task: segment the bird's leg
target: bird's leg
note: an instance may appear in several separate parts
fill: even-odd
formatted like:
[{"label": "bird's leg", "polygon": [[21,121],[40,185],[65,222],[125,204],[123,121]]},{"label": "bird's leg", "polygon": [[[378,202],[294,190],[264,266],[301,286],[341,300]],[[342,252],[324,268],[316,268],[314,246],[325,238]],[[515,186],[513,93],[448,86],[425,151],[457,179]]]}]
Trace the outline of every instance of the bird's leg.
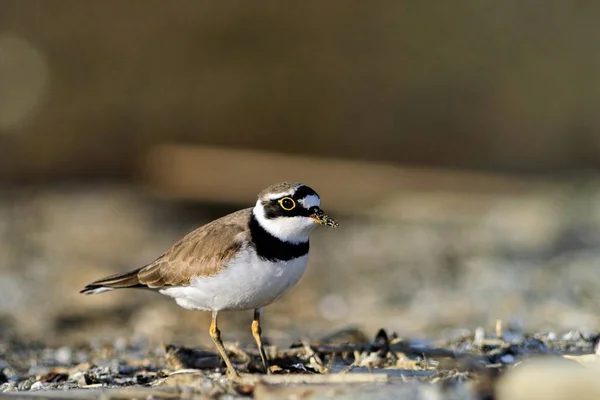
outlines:
[{"label": "bird's leg", "polygon": [[261,337],[260,314],[260,309],[254,309],[254,318],[251,326],[252,334],[256,342],[266,373],[269,374],[271,373],[266,355],[264,351],[263,345]]},{"label": "bird's leg", "polygon": [[212,339],[228,369],[228,373],[229,377],[235,378],[239,377],[239,375],[233,366],[228,356],[227,355],[220,336],[220,332],[217,326],[217,318],[218,312],[214,310],[212,314],[212,319],[209,332]]}]

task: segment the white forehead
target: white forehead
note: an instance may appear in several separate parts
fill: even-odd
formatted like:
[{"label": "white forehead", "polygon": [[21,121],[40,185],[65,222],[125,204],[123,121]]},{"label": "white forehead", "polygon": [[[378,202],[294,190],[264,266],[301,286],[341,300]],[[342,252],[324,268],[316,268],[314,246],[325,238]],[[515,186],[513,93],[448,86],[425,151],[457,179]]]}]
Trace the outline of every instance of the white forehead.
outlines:
[{"label": "white forehead", "polygon": [[310,209],[310,208],[315,206],[320,207],[321,202],[319,196],[315,195],[308,195],[303,198],[298,200],[299,203],[306,209]]}]

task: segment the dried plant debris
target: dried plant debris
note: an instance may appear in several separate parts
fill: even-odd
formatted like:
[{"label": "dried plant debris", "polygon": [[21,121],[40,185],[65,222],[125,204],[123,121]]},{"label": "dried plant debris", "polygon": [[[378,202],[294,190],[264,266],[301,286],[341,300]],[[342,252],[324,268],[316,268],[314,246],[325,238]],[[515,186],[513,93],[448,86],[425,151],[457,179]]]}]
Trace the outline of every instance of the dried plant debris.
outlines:
[{"label": "dried plant debris", "polygon": [[6,395],[17,392],[21,396],[29,392],[50,394],[59,389],[62,397],[88,397],[111,390],[115,397],[172,398],[203,396],[207,398],[274,398],[278,396],[319,397],[324,389],[341,398],[361,398],[362,394],[383,398],[397,398],[400,393],[407,398],[426,399],[426,393],[451,394],[458,399],[495,399],[495,385],[503,374],[525,360],[542,356],[558,358],[581,365],[597,365],[599,334],[573,331],[560,336],[550,332],[530,335],[498,330],[489,338],[481,328],[469,334],[433,341],[405,339],[381,329],[371,340],[357,329],[346,329],[314,341],[302,340],[286,349],[268,345],[267,352],[271,361],[271,375],[262,375],[260,357],[254,346],[241,347],[229,344],[225,347],[242,376],[238,381],[224,378],[225,367],[215,351],[169,345],[153,348],[144,343],[129,343],[123,339],[107,344],[94,343],[85,346],[50,349],[38,343],[24,343],[13,339],[0,345],[0,391]]}]

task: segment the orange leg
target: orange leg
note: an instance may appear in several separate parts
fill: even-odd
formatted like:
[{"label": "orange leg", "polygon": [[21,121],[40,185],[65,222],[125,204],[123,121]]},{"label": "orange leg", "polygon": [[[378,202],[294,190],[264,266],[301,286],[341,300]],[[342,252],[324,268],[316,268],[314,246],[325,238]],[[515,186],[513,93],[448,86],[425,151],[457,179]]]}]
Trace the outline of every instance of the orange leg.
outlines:
[{"label": "orange leg", "polygon": [[236,378],[240,376],[234,368],[232,363],[227,355],[220,336],[220,332],[217,326],[217,311],[213,311],[212,315],[212,319],[209,332],[212,339],[227,367],[228,371],[228,376],[231,378]]},{"label": "orange leg", "polygon": [[270,374],[271,372],[269,368],[269,364],[263,347],[261,336],[262,331],[260,324],[260,309],[255,309],[254,312],[254,318],[251,326],[252,334],[256,342],[266,373]]}]

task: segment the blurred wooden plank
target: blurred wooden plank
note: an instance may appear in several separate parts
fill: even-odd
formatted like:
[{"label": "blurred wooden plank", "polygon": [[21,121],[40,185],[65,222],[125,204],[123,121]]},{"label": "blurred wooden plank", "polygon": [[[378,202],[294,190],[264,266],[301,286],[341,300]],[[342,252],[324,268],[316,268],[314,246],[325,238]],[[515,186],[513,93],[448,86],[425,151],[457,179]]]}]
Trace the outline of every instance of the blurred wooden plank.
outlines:
[{"label": "blurred wooden plank", "polygon": [[468,191],[489,194],[498,193],[517,192],[529,185],[526,180],[495,174],[436,169],[405,168],[390,164],[259,151],[254,151],[217,147],[165,144],[151,150],[142,164],[142,175],[145,183],[158,195],[173,198],[232,204],[252,204],[258,192],[273,183],[285,180],[303,182],[314,188],[324,200],[324,208],[337,211],[354,211],[375,206],[388,197],[402,191]]}]

